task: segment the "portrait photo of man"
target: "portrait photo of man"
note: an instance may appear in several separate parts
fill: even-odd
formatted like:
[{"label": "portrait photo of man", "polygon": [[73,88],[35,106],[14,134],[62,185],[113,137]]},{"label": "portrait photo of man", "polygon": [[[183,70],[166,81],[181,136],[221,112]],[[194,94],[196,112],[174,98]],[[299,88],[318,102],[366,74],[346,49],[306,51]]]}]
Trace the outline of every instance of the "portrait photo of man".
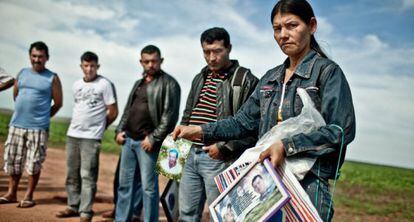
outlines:
[{"label": "portrait photo of man", "polygon": [[177,174],[181,173],[182,167],[180,163],[179,162],[179,152],[177,149],[174,148],[170,149],[169,148],[168,153],[167,158],[166,158],[160,162],[162,169],[168,173],[173,174]]},{"label": "portrait photo of man", "polygon": [[270,195],[274,189],[274,186],[272,186],[268,185],[260,174],[259,174],[255,176],[254,176],[251,183],[254,190],[256,192],[261,196],[259,197],[260,201],[262,201],[266,200]]},{"label": "portrait photo of man", "polygon": [[170,169],[175,167],[177,164],[178,152],[176,149],[172,149],[169,151],[168,160],[168,166]]}]

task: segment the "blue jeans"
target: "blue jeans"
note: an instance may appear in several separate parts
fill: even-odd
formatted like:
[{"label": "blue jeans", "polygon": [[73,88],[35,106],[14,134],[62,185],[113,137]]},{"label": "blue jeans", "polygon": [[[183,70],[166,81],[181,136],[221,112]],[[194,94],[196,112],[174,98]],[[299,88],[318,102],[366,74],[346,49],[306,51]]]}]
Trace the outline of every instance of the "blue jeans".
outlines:
[{"label": "blue jeans", "polygon": [[[300,183],[309,196],[310,199],[318,212],[320,216],[323,221],[331,221],[333,217],[334,211],[333,206],[333,202],[330,206],[330,202],[332,201],[328,182],[318,178],[312,173],[310,171]],[[328,214],[329,211],[329,215]]]},{"label": "blue jeans", "polygon": [[[331,209],[328,216],[328,214],[331,197],[329,190],[329,186],[327,182],[318,178],[312,173],[310,171],[300,183],[301,185],[307,193],[311,201],[315,207],[320,217],[324,222],[328,222],[332,220],[334,211],[333,209],[333,205],[331,205]],[[276,222],[282,221],[283,216],[280,210],[267,221]]]},{"label": "blue jeans", "polygon": [[207,153],[198,148],[191,148],[190,152],[184,167],[179,189],[180,221],[200,221],[206,199],[209,205],[218,197],[220,193],[214,181],[214,177],[228,167],[229,163],[223,161],[210,158]]},{"label": "blue jeans", "polygon": [[67,167],[66,190],[68,197],[67,203],[69,209],[79,212],[82,217],[92,217],[93,215],[92,207],[97,188],[96,183],[98,178],[99,164],[99,156],[101,144],[100,140],[90,139],[76,138],[68,136],[66,144],[66,159]]},{"label": "blue jeans", "polygon": [[116,212],[115,221],[130,221],[133,215],[136,216],[140,216],[142,205],[143,202],[144,214],[144,221],[151,222],[158,221],[159,203],[158,176],[155,171],[155,167],[159,151],[147,152],[141,148],[141,141],[132,140],[134,139],[127,137],[122,149],[120,167],[118,194],[118,198],[116,206]]}]

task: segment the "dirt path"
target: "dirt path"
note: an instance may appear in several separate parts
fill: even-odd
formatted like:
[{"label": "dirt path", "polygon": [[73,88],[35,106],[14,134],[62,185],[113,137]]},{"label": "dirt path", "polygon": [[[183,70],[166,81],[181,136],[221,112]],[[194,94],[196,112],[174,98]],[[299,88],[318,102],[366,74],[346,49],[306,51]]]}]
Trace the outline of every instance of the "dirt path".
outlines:
[{"label": "dirt path", "polygon": [[[47,156],[37,188],[34,197],[37,204],[34,208],[22,209],[16,207],[17,204],[12,204],[0,205],[0,222],[19,221],[59,221],[64,222],[75,221],[79,221],[79,218],[61,219],[56,219],[55,214],[59,211],[65,209],[66,204],[65,181],[66,172],[65,153],[63,149],[57,149],[49,148]],[[99,173],[97,197],[93,208],[95,215],[92,221],[104,221],[101,216],[102,212],[112,209],[113,205],[112,202],[113,176],[118,159],[118,155],[106,154],[100,154],[100,169]],[[7,192],[8,181],[8,177],[4,172],[2,168],[0,171],[0,194],[1,196]],[[26,189],[27,183],[27,175],[24,173],[19,185],[18,200],[22,199]],[[160,176],[160,195],[167,181],[164,177]],[[3,168],[3,143],[0,146],[0,164]],[[162,207],[160,205],[160,221],[166,221]]]}]

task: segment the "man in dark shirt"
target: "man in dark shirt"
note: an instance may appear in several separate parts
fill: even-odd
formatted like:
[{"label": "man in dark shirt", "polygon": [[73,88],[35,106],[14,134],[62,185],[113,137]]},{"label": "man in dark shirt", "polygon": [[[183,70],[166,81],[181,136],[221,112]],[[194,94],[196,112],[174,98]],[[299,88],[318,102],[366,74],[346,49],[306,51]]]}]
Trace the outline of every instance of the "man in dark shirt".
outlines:
[{"label": "man in dark shirt", "polygon": [[180,98],[180,88],[176,80],[161,69],[161,65],[163,61],[160,51],[156,46],[148,45],[142,49],[140,62],[144,70],[143,78],[136,82],[131,92],[122,117],[116,131],[116,142],[122,146],[123,144],[119,169],[119,183],[115,217],[116,221],[130,221],[133,217],[139,217],[143,207],[144,211],[144,221],[157,221],[159,208],[158,176],[155,172],[155,166],[161,144],[167,134],[173,130],[178,118]]}]

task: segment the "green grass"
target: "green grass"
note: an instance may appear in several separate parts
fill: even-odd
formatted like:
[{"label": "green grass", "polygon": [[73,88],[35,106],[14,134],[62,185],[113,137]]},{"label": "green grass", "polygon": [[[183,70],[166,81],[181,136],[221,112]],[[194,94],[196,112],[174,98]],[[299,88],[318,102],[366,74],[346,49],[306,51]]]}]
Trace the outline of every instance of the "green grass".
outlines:
[{"label": "green grass", "polygon": [[[414,170],[360,163],[347,161],[342,168],[340,180],[338,181],[334,199],[335,207],[335,221],[414,221]],[[68,126],[68,121],[57,120],[53,120],[51,124],[49,142],[50,147],[64,147],[65,143],[66,133]],[[114,142],[114,129],[106,130],[102,143],[102,152],[113,153],[118,153],[120,147]],[[4,141],[7,136],[8,125],[11,115],[0,112],[0,140]]]},{"label": "green grass", "polygon": [[[65,147],[66,135],[67,130],[69,126],[69,121],[64,119],[55,119],[51,120],[48,143],[48,146],[52,147],[63,148]],[[114,140],[115,136],[114,129],[110,127],[109,129],[105,131],[104,136],[102,140],[102,152],[109,153],[113,153],[117,154],[120,150],[120,146],[116,144]],[[5,141],[7,137],[8,131],[8,125],[11,118],[11,114],[6,112],[0,112],[0,140]]]},{"label": "green grass", "polygon": [[11,115],[12,114],[0,113],[0,137],[3,142],[6,138],[8,133],[8,125],[10,121]]},{"label": "green grass", "polygon": [[[335,209],[345,209],[346,213],[355,216],[351,217],[353,221],[361,215],[366,218],[373,217],[380,217],[387,221],[414,221],[414,170],[391,167],[367,164],[347,161],[342,168],[340,180],[337,183],[335,198]],[[366,219],[362,219],[359,221],[366,221]]]}]

